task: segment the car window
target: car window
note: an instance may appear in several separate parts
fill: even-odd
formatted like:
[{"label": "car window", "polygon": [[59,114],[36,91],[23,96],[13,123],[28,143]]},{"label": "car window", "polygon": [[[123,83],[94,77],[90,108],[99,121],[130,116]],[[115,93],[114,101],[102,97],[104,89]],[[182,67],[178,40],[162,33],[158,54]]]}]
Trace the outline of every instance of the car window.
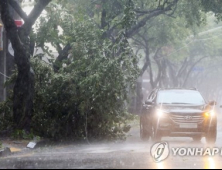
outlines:
[{"label": "car window", "polygon": [[157,99],[157,103],[160,104],[162,103],[167,104],[188,104],[201,105],[205,104],[205,101],[201,94],[197,91],[189,90],[169,90],[165,91],[159,91]]}]

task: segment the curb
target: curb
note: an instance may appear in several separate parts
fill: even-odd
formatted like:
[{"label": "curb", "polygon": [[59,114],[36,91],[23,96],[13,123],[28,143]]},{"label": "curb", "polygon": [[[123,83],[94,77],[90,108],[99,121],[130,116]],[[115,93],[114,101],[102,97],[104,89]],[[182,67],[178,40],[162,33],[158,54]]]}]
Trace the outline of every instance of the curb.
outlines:
[{"label": "curb", "polygon": [[[32,141],[34,142],[29,142],[31,143],[35,143],[35,146],[34,144],[33,148],[27,146],[23,148],[19,147],[20,148],[15,147],[11,146],[13,147],[9,147],[9,146],[4,148],[0,148],[0,158],[2,157],[6,157],[16,153],[20,153],[26,150],[26,151],[29,150],[33,150],[43,147],[45,147],[51,144],[51,141],[49,140],[41,140],[37,142]],[[17,143],[19,143],[18,141]]]},{"label": "curb", "polygon": [[52,142],[49,140],[41,140],[37,142],[36,143],[35,149],[42,147],[44,147],[50,144]]},{"label": "curb", "polygon": [[31,147],[27,146],[26,148],[33,150],[36,149],[43,147],[45,147],[51,144],[52,142],[50,140],[44,139],[45,140],[35,141],[30,141],[28,145],[31,143],[33,143],[33,146]]},{"label": "curb", "polygon": [[[16,146],[11,145],[13,146],[6,146],[2,148],[0,148],[0,159],[1,157],[5,157],[15,154],[25,152],[29,152],[29,151],[38,149],[44,147],[50,146],[55,144],[56,143],[48,139],[41,139],[43,140],[36,141],[34,140],[29,142],[27,146],[21,147],[21,146],[19,147],[15,145]],[[21,144],[21,142],[17,141],[12,142],[16,144]]]},{"label": "curb", "polygon": [[0,150],[0,157],[5,157],[11,155],[13,153],[9,150],[11,149],[7,147]]}]

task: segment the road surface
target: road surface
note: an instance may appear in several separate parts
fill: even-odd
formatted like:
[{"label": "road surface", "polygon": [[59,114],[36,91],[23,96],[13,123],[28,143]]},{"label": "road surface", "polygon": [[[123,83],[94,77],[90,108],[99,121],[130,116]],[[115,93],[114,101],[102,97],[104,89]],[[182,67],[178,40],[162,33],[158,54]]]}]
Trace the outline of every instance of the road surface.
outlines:
[{"label": "road surface", "polygon": [[162,138],[162,141],[168,142],[170,152],[168,157],[164,160],[158,163],[157,164],[151,155],[150,150],[154,144],[150,141],[146,142],[141,141],[139,137],[139,122],[132,128],[126,141],[122,142],[99,143],[89,144],[79,144],[73,143],[56,145],[38,148],[33,150],[27,149],[22,152],[5,157],[0,157],[0,169],[32,169],[40,169],[44,168],[51,169],[93,169],[97,168],[101,169],[110,168],[130,169],[134,168],[137,169],[166,169],[170,168],[175,169],[185,168],[194,169],[209,169],[222,168],[222,157],[220,152],[214,156],[209,156],[209,153],[205,156],[187,156],[173,155],[172,148],[202,148],[206,149],[211,147],[211,149],[216,147],[220,149],[222,148],[222,123],[221,118],[218,121],[218,135],[216,144],[212,147],[207,145],[204,138],[200,142],[196,143],[190,138]]}]

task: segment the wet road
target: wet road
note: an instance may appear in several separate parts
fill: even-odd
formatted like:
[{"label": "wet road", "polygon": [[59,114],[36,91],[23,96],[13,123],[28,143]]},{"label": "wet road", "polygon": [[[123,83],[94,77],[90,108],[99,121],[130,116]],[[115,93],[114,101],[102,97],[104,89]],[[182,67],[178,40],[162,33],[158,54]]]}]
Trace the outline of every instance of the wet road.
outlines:
[{"label": "wet road", "polygon": [[156,163],[151,155],[150,150],[153,145],[152,141],[146,142],[141,141],[139,137],[139,126],[135,125],[130,132],[130,135],[125,142],[90,144],[71,144],[52,146],[30,150],[17,154],[0,158],[0,169],[12,168],[13,169],[26,169],[35,168],[40,169],[45,168],[52,169],[86,169],[93,169],[97,168],[102,169],[108,168],[133,169],[131,168],[140,169],[169,169],[167,168],[178,169],[186,168],[195,169],[211,169],[222,168],[222,156],[220,152],[214,156],[199,156],[201,155],[193,156],[187,156],[173,155],[172,148],[210,148],[218,147],[220,150],[222,147],[222,123],[221,118],[218,121],[218,135],[216,144],[212,147],[207,145],[204,138],[200,142],[196,143],[190,138],[162,138],[162,141],[166,141],[169,145],[170,153],[166,160],[159,163]]}]

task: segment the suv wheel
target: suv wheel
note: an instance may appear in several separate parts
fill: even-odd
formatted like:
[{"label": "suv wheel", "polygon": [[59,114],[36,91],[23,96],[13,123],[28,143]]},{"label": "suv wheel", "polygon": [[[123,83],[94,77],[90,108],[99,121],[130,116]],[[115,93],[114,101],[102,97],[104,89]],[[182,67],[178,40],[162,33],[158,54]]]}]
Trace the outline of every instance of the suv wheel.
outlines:
[{"label": "suv wheel", "polygon": [[148,127],[149,126],[147,121],[145,120],[141,117],[140,118],[140,138],[144,141],[145,141],[149,140],[150,136],[149,130]]},{"label": "suv wheel", "polygon": [[162,135],[161,137],[161,132],[156,130],[156,129],[153,125],[152,127],[152,141],[155,142],[161,141]]},{"label": "suv wheel", "polygon": [[210,128],[206,136],[206,142],[209,144],[214,144],[216,142],[217,134],[217,127],[215,124],[214,126]]}]

